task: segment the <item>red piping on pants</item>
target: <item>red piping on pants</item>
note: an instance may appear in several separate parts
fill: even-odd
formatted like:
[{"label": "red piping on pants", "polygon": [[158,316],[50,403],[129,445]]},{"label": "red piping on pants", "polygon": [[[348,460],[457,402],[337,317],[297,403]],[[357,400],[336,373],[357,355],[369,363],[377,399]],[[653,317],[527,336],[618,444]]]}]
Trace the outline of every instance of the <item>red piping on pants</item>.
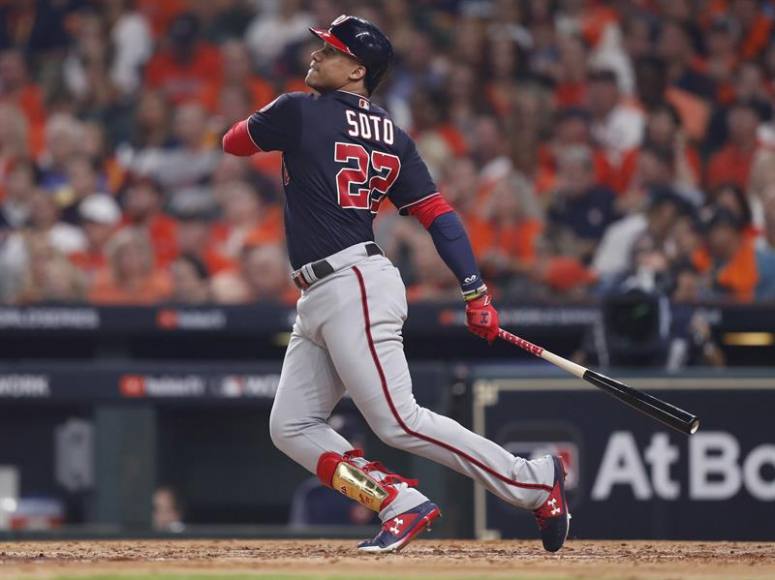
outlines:
[{"label": "red piping on pants", "polygon": [[517,487],[529,489],[536,489],[551,492],[552,486],[540,484],[523,483],[509,478],[498,473],[464,452],[448,444],[412,430],[407,426],[398,413],[390,395],[383,369],[377,354],[370,328],[370,319],[363,276],[358,268],[353,266],[360,287],[366,333],[371,354],[379,375],[383,392],[394,417],[403,430],[408,434],[425,441],[441,447],[459,456],[507,484]]}]

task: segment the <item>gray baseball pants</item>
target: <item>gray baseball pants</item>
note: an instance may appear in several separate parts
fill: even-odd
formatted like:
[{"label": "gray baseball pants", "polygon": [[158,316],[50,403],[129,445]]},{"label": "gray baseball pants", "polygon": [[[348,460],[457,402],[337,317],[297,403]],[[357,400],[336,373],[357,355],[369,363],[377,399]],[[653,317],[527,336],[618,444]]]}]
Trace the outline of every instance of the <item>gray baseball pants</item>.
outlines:
[{"label": "gray baseball pants", "polygon": [[[407,311],[405,287],[398,271],[387,258],[377,255],[368,257],[363,244],[357,244],[327,258],[336,271],[304,291],[297,304],[297,313],[270,419],[270,434],[276,447],[314,474],[320,455],[328,451],[343,453],[352,449],[351,444],[328,425],[327,420],[346,390],[374,433],[385,443],[432,460],[470,477],[510,504],[527,509],[536,509],[547,497],[554,480],[554,466],[550,456],[532,460],[516,457],[498,445],[472,432],[450,419],[419,406],[415,401],[401,334]],[[400,483],[398,497],[378,515],[384,521],[415,507],[428,499],[417,490]]]}]

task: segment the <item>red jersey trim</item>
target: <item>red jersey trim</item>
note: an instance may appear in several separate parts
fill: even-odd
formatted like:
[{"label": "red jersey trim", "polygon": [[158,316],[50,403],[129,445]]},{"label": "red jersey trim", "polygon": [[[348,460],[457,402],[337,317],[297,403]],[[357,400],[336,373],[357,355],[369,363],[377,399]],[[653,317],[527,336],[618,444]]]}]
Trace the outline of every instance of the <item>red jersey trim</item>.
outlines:
[{"label": "red jersey trim", "polygon": [[438,216],[454,211],[451,205],[441,195],[437,193],[422,199],[417,203],[411,205],[408,209],[408,213],[418,219],[425,229],[429,229],[433,222]]},{"label": "red jersey trim", "polygon": [[420,203],[434,196],[440,195],[440,192],[434,192],[410,203],[403,206],[399,208],[399,212],[404,212],[404,216],[408,212],[408,208],[415,205]]},{"label": "red jersey trim", "polygon": [[239,156],[249,156],[262,150],[255,142],[249,132],[247,119],[234,124],[228,132],[224,136],[222,142],[223,150],[228,153]]}]

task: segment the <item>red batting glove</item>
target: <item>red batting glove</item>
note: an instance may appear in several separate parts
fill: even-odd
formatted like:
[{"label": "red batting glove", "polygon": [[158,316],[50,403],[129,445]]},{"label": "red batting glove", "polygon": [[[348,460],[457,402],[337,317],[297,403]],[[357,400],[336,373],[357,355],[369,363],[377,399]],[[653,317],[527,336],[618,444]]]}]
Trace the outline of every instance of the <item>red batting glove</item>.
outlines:
[{"label": "red batting glove", "polygon": [[497,311],[491,304],[492,300],[491,296],[486,293],[466,303],[466,321],[469,331],[492,344],[498,335],[499,327],[499,319]]}]

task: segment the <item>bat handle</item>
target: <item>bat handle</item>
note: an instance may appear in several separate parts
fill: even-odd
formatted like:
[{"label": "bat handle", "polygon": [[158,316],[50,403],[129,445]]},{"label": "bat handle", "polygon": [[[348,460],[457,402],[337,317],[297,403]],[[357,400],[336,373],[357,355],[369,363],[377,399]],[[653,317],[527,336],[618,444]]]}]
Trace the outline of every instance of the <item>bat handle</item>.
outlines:
[{"label": "bat handle", "polygon": [[498,334],[499,338],[505,341],[515,345],[532,354],[549,362],[567,372],[579,378],[584,378],[584,374],[588,369],[547,350],[505,330],[500,328]]}]

